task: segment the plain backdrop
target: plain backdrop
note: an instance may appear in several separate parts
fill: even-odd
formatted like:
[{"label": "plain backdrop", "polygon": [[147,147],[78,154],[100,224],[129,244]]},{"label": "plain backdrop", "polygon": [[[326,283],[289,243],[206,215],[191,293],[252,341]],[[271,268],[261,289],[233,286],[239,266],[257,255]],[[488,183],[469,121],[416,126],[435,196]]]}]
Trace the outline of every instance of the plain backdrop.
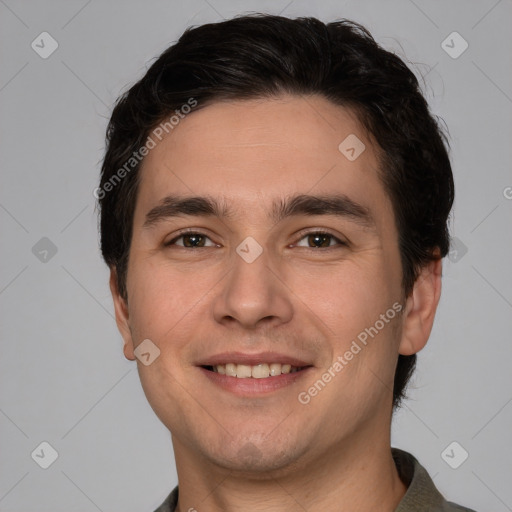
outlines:
[{"label": "plain backdrop", "polygon": [[[147,404],[134,363],[122,355],[122,341],[114,322],[107,270],[100,257],[93,189],[97,186],[106,126],[115,98],[143,75],[150,63],[189,27],[257,10],[292,17],[312,15],[326,22],[345,17],[364,24],[382,45],[404,57],[422,82],[432,109],[449,127],[457,195],[450,232],[456,238],[453,252],[444,262],[443,293],[431,340],[419,356],[418,368],[409,390],[410,398],[393,419],[392,445],[412,452],[428,470],[440,490],[451,500],[482,511],[512,511],[512,380],[511,376],[512,276],[510,269],[512,250],[511,214],[512,210],[512,74],[510,62],[512,7],[511,0],[453,1],[376,1],[306,0],[258,1],[197,0],[179,1],[75,0],[69,1],[0,0],[0,225],[2,233],[0,279],[1,337],[0,368],[0,510],[5,512],[152,511],[177,483],[170,435]],[[41,468],[37,453],[51,457],[51,449],[41,442],[49,443],[59,456],[48,469]],[[454,441],[453,458],[469,457],[454,470],[442,455]],[[57,44],[57,49],[44,59],[41,55]]]}]

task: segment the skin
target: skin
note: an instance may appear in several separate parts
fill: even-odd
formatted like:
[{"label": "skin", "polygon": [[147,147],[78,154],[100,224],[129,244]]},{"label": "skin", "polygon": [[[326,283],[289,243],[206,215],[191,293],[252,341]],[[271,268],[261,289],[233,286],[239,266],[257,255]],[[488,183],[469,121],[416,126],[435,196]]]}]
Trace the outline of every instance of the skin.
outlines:
[{"label": "skin", "polygon": [[[179,481],[179,510],[216,511],[315,511],[394,510],[406,491],[391,457],[390,436],[393,379],[398,355],[421,351],[429,338],[441,290],[441,260],[426,265],[408,299],[403,298],[397,229],[390,201],[377,174],[378,165],[374,143],[351,112],[320,97],[283,96],[278,98],[214,103],[191,113],[146,156],[141,172],[127,276],[127,302],[117,292],[114,268],[110,280],[118,326],[124,340],[124,355],[135,361],[134,350],[143,339],[150,339],[162,353],[149,367],[137,362],[143,389],[154,411],[171,432]],[[291,385],[264,396],[242,397],[213,385],[196,365],[199,359],[226,351],[251,352],[275,351],[305,359],[314,367]],[[375,229],[365,229],[348,219],[327,215],[289,217],[276,224],[267,216],[272,201],[299,193],[319,195],[339,191],[368,208],[375,219]],[[146,213],[168,194],[222,198],[238,213],[230,218],[184,216],[163,221],[148,229],[143,227]],[[360,333],[373,324],[396,302],[405,310],[391,321],[307,404],[300,403],[296,397],[315,383]],[[366,149],[353,163],[340,153],[337,146],[351,133],[364,142]],[[193,228],[208,237],[203,248],[184,247],[185,239],[165,248],[185,228]],[[236,247],[250,235],[264,250],[250,265],[235,252]],[[340,246],[335,239],[327,239],[328,248],[315,246],[306,235],[322,229],[349,244]]]}]

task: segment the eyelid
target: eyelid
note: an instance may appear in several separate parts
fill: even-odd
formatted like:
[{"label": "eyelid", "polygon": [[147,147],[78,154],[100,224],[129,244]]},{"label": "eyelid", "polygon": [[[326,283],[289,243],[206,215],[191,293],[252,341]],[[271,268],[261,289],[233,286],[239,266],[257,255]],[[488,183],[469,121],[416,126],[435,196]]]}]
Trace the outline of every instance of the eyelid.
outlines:
[{"label": "eyelid", "polygon": [[[349,244],[348,240],[337,235],[333,233],[329,230],[324,228],[307,228],[307,229],[299,231],[296,236],[296,240],[295,244],[300,241],[304,238],[309,235],[317,234],[330,236],[338,242],[342,246],[348,246]],[[335,248],[335,246],[331,246],[322,249],[330,249]],[[318,249],[312,247],[309,249]]]},{"label": "eyelid", "polygon": [[175,245],[176,241],[185,235],[190,234],[194,234],[202,236],[207,238],[217,246],[220,244],[215,243],[209,235],[201,228],[184,228],[173,235],[171,239],[162,245],[167,246]]}]

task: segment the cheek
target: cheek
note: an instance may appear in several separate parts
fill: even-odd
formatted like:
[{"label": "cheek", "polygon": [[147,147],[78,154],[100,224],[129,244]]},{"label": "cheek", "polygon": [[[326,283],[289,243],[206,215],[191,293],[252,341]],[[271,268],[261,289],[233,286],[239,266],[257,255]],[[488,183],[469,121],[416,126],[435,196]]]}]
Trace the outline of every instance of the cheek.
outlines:
[{"label": "cheek", "polygon": [[366,394],[366,388],[374,385],[375,373],[379,374],[382,381],[391,385],[396,350],[394,350],[398,317],[393,306],[399,297],[396,292],[396,283],[392,282],[393,274],[386,270],[382,258],[375,254],[367,258],[365,264],[352,262],[328,272],[317,268],[314,276],[310,274],[302,280],[302,285],[297,281],[294,288],[308,308],[303,308],[306,315],[313,311],[314,319],[327,335],[330,360],[325,361],[326,368],[340,356],[347,360],[347,367],[341,372],[344,376],[336,380],[339,386],[350,386],[356,394]]},{"label": "cheek", "polygon": [[394,289],[393,277],[385,267],[381,257],[377,254],[373,254],[359,261],[347,261],[331,268],[319,266],[315,269],[302,273],[300,278],[295,277],[291,287],[296,294],[315,315],[331,329],[331,334],[346,333],[358,328],[363,328],[377,320],[380,314],[385,312],[397,298]]},{"label": "cheek", "polygon": [[141,339],[149,338],[159,346],[164,345],[164,340],[172,336],[172,332],[198,301],[197,297],[200,292],[188,276],[178,274],[167,266],[153,264],[144,259],[136,260],[130,270],[130,285],[128,290],[130,314],[130,324],[132,331]]}]

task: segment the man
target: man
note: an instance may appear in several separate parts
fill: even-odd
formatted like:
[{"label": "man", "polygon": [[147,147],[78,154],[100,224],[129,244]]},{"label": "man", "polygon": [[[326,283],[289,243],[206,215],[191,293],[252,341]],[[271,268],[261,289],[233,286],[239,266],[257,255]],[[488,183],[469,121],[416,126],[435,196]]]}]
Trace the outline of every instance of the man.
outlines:
[{"label": "man", "polygon": [[110,121],[100,186],[96,191],[101,206],[101,251],[111,270],[110,285],[126,358],[137,361],[142,387],[154,411],[171,432],[179,483],[157,511],[174,511],[433,511],[470,510],[445,501],[424,469],[412,455],[390,447],[391,415],[400,402],[417,356],[429,338],[441,291],[442,260],[449,248],[447,221],[453,202],[453,179],[444,137],[430,113],[413,74],[399,58],[379,47],[364,28],[346,20],[326,25],[314,18],[294,19],[255,14],[190,29],[153,64],[144,77],[118,101]]}]

